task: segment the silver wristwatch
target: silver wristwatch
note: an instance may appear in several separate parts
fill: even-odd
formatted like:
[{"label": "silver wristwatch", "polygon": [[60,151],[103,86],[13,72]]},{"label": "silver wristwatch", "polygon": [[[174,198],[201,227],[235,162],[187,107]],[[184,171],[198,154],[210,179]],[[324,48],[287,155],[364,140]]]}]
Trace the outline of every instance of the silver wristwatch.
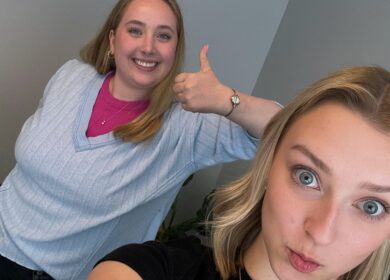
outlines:
[{"label": "silver wristwatch", "polygon": [[232,89],[233,93],[233,94],[230,98],[230,99],[232,106],[231,110],[224,116],[227,117],[233,112],[233,111],[240,103],[240,98],[238,94],[237,94],[235,89]]}]

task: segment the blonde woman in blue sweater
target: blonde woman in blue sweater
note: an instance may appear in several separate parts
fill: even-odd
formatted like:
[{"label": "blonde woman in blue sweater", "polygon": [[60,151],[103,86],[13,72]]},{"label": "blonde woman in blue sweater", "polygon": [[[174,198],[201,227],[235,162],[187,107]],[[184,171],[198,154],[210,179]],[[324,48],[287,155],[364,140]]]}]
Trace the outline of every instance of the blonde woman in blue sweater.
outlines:
[{"label": "blonde woman in blue sweater", "polygon": [[16,165],[5,180],[0,190],[0,270],[2,279],[30,279],[34,277],[62,279],[84,279],[95,263],[107,253],[124,244],[154,239],[157,231],[184,180],[191,174],[205,167],[238,159],[249,159],[253,156],[264,126],[279,108],[274,102],[237,92],[219,82],[207,61],[207,45],[200,50],[200,71],[196,73],[180,73],[184,50],[183,20],[177,2],[170,0],[119,0],[96,38],[81,51],[82,61],[72,60],[64,64],[49,81],[37,110],[25,123],[16,143]]}]

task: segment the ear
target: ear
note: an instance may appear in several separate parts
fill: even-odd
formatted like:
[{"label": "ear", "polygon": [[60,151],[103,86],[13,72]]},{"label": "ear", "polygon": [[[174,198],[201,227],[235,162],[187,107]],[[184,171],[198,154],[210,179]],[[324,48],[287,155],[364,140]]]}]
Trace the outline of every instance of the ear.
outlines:
[{"label": "ear", "polygon": [[112,55],[114,55],[114,51],[115,47],[114,49],[115,43],[114,44],[115,40],[115,32],[112,28],[109,33],[109,39],[110,51]]}]

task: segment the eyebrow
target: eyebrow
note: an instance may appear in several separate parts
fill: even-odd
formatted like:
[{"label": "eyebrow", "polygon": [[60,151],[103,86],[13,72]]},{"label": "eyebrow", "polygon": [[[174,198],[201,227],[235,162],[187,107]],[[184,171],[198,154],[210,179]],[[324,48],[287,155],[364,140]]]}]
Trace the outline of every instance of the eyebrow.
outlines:
[{"label": "eyebrow", "polygon": [[[131,20],[127,22],[126,21],[126,25],[130,24],[134,24],[142,26],[145,26],[146,24],[138,20]],[[157,28],[160,29],[168,29],[172,31],[172,32],[176,32],[175,31],[171,26],[167,25],[158,25]]]},{"label": "eyebrow", "polygon": [[384,186],[368,183],[364,183],[362,187],[362,188],[373,192],[380,193],[385,193],[390,192],[390,186]]},{"label": "eyebrow", "polygon": [[[306,146],[302,145],[295,145],[291,148],[294,150],[298,150],[305,155],[319,168],[325,172],[329,174],[331,174],[331,170],[330,169],[327,165],[310,151]],[[365,189],[372,192],[379,193],[386,193],[390,192],[390,186],[383,186],[367,182],[366,182],[362,184],[362,189]]]},{"label": "eyebrow", "polygon": [[294,145],[291,149],[299,151],[309,158],[313,163],[315,165],[320,169],[326,173],[329,174],[331,174],[331,169],[327,165],[305,146],[303,145],[301,145],[297,144],[299,145]]}]

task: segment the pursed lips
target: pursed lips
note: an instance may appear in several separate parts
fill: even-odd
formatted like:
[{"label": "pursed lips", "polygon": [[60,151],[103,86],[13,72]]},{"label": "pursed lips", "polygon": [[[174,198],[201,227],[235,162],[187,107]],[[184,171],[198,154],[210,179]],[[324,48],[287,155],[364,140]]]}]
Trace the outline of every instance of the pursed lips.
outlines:
[{"label": "pursed lips", "polygon": [[305,273],[309,273],[314,272],[317,268],[321,266],[315,259],[308,257],[301,253],[295,251],[289,248],[288,247],[289,255],[289,260],[291,264],[294,268],[300,272]]}]

